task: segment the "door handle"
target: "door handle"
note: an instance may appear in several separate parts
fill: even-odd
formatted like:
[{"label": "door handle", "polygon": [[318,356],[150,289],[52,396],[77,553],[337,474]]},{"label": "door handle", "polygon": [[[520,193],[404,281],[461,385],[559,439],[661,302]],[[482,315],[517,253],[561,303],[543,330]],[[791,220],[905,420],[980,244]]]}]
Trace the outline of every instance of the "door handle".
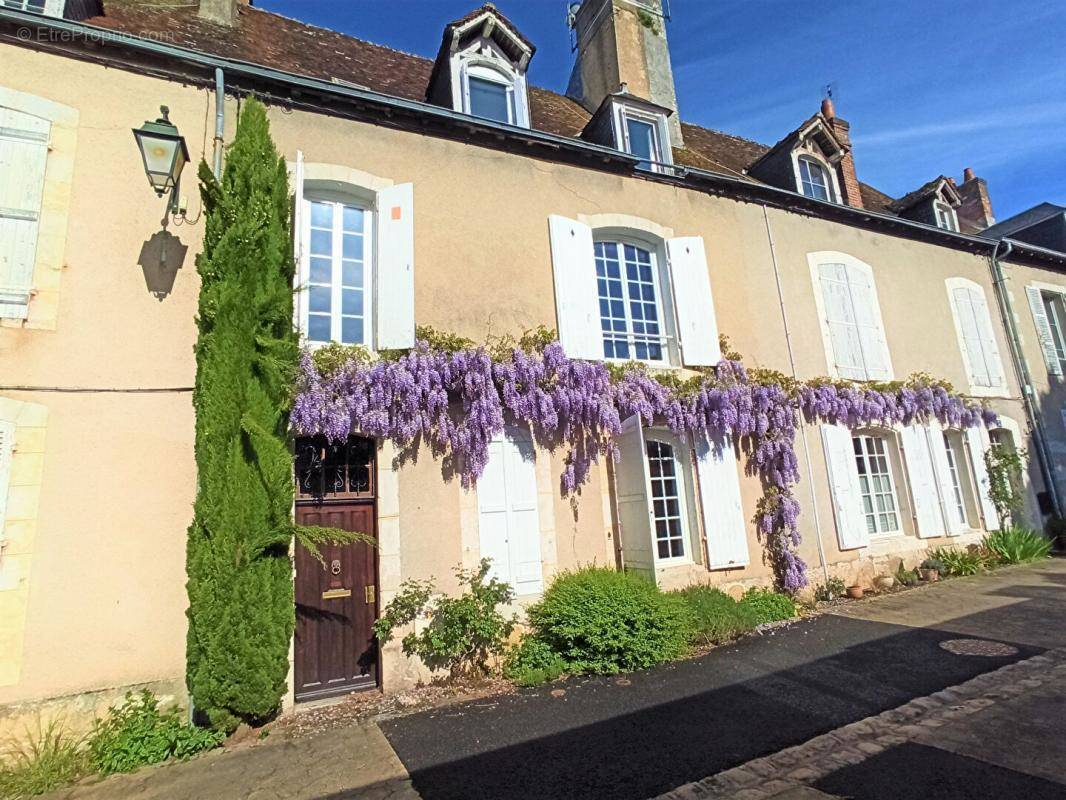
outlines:
[{"label": "door handle", "polygon": [[365,587],[365,600],[366,604],[373,604],[376,599],[376,587],[373,585],[369,585]]}]

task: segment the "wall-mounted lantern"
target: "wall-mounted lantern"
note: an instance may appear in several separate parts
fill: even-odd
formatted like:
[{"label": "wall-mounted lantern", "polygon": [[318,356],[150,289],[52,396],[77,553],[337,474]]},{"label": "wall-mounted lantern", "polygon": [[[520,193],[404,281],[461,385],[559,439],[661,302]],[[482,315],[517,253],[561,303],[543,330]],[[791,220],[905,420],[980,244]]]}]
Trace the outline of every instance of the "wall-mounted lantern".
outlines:
[{"label": "wall-mounted lantern", "polygon": [[168,209],[173,213],[178,212],[178,194],[181,173],[185,164],[189,161],[189,155],[184,138],[169,119],[169,109],[165,106],[160,106],[162,117],[154,121],[146,121],[140,128],[132,130],[141,153],[146,174],[151,185],[159,197],[170,194]]}]

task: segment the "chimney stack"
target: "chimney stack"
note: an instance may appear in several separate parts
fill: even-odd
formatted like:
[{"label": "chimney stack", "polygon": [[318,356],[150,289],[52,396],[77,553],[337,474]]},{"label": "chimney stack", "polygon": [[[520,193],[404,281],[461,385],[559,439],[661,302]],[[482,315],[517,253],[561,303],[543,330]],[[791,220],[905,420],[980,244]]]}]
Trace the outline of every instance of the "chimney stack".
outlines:
[{"label": "chimney stack", "polygon": [[674,82],[661,0],[585,0],[571,13],[576,42],[576,59],[566,93],[594,114],[606,97],[616,91],[621,84],[626,84],[633,95],[674,111],[667,119],[673,146],[683,147]]},{"label": "chimney stack", "polygon": [[961,198],[961,203],[956,212],[961,232],[966,233],[977,233],[994,224],[995,220],[986,181],[976,176],[972,168],[966,167],[963,174],[963,183],[957,187]]},{"label": "chimney stack", "polygon": [[857,176],[850,138],[850,126],[848,122],[836,116],[835,108],[831,98],[826,97],[821,102],[821,114],[826,120],[835,137],[846,152],[837,164],[837,171],[843,202],[850,206],[857,208],[864,208],[861,191]]},{"label": "chimney stack", "polygon": [[237,7],[241,0],[199,0],[198,9],[199,18],[212,23],[232,28],[237,22]]}]

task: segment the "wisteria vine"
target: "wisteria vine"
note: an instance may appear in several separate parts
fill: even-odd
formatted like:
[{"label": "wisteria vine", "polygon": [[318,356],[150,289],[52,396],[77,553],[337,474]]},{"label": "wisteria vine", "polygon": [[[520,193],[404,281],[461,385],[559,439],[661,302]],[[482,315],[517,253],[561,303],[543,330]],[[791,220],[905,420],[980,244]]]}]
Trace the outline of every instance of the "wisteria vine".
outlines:
[{"label": "wisteria vine", "polygon": [[645,425],[664,425],[686,441],[723,437],[738,443],[747,456],[747,471],[760,477],[764,490],[754,521],[780,588],[793,592],[807,585],[806,565],[798,553],[800,508],[792,490],[800,478],[794,444],[800,419],[854,427],[938,421],[953,428],[995,423],[994,412],[967,402],[947,386],[922,375],[900,384],[858,385],[823,380],[801,384],[771,372],[751,376],[736,356],[683,381],[672,374],[654,375],[637,363],[612,368],[604,363],[567,358],[561,345],[543,331],[534,337],[490,347],[422,330],[414,348],[374,360],[358,347],[303,353],[291,420],[297,435],[323,435],[336,442],[353,433],[391,440],[401,454],[414,452],[423,442],[457,474],[464,488],[474,486],[487,464],[489,442],[509,423],[528,427],[537,442],[550,449],[566,447],[561,489],[565,494],[577,493],[600,456],[617,458],[616,440],[624,420],[637,413]]}]

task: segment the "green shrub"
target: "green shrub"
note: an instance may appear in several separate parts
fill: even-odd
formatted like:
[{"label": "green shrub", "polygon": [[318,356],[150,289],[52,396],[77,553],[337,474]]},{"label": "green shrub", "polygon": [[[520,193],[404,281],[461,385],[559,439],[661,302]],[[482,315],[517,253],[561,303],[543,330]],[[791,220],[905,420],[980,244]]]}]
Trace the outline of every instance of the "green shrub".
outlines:
[{"label": "green shrub", "polygon": [[901,561],[895,575],[897,581],[900,585],[907,586],[916,586],[919,582],[919,576],[917,570],[910,570],[906,569]]},{"label": "green shrub", "polygon": [[390,640],[395,628],[411,623],[419,616],[432,612],[430,623],[419,633],[411,632],[402,639],[404,654],[417,656],[432,669],[447,668],[453,677],[472,674],[487,674],[490,670],[490,659],[502,654],[515,624],[515,616],[505,617],[498,608],[515,598],[512,587],[493,578],[485,581],[491,564],[490,559],[483,559],[477,570],[456,569],[459,582],[468,588],[460,597],[434,596],[434,582],[409,580],[403,583],[398,594],[388,605],[375,625],[375,631],[382,644]]},{"label": "green shrub", "polygon": [[989,566],[988,557],[977,550],[961,550],[941,547],[931,551],[931,560],[942,564],[941,574],[952,576],[965,576],[974,575],[986,570]]},{"label": "green shrub", "polygon": [[555,680],[567,672],[567,665],[564,659],[547,644],[534,635],[526,635],[519,645],[511,649],[505,662],[504,671],[505,677],[519,685],[530,686]]},{"label": "green shrub", "polygon": [[814,590],[815,599],[821,601],[830,601],[844,596],[846,591],[845,583],[839,577],[830,577],[825,584],[819,584]]},{"label": "green shrub", "polygon": [[937,558],[927,558],[922,561],[919,569],[926,570],[936,570],[941,575],[947,575],[947,568],[943,561],[942,561]]},{"label": "green shrub", "polygon": [[708,586],[691,586],[673,593],[682,598],[688,606],[693,618],[692,642],[703,645],[720,643],[732,639],[754,629],[758,623],[756,611],[749,606],[736,602],[733,598],[719,590]]},{"label": "green shrub", "polygon": [[158,700],[150,691],[144,690],[138,696],[128,692],[123,703],[110,709],[104,719],[96,721],[87,742],[87,756],[93,769],[105,775],[118,772],[130,772],[141,766],[160,762],[170,758],[185,759],[197,753],[214,748],[221,743],[223,736],[220,732],[185,724],[177,707],[160,711]]},{"label": "green shrub", "polygon": [[0,761],[0,798],[7,800],[21,800],[48,792],[76,781],[88,771],[87,759],[80,739],[68,733],[60,722],[54,720],[35,732],[27,731],[25,740],[11,738],[5,745]]},{"label": "green shrub", "polygon": [[786,595],[780,594],[765,588],[752,587],[746,591],[740,603],[745,606],[755,614],[756,624],[761,624],[790,619],[796,616],[796,607],[792,599]]},{"label": "green shrub", "polygon": [[995,557],[999,563],[1010,564],[1027,563],[1047,558],[1051,548],[1051,542],[1043,536],[1032,531],[1020,528],[1009,528],[989,533],[982,540],[982,546]]},{"label": "green shrub", "polygon": [[528,617],[535,636],[565,660],[571,672],[609,674],[648,667],[677,657],[685,651],[693,625],[692,615],[686,602],[676,595],[666,595],[646,579],[607,568],[588,567],[559,574],[548,588],[540,602],[530,607]]}]

